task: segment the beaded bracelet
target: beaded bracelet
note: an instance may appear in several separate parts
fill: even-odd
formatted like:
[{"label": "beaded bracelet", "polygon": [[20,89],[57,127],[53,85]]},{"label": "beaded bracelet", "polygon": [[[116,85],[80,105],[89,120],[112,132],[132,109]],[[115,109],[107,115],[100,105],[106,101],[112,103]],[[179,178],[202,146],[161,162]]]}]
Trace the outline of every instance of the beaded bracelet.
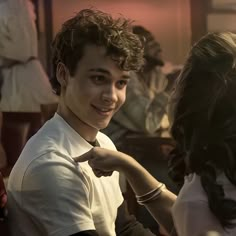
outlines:
[{"label": "beaded bracelet", "polygon": [[165,188],[166,190],[166,186],[162,183],[160,183],[157,188],[156,188],[145,194],[140,196],[136,196],[137,202],[141,205],[147,204],[148,203],[154,200],[162,193]]}]

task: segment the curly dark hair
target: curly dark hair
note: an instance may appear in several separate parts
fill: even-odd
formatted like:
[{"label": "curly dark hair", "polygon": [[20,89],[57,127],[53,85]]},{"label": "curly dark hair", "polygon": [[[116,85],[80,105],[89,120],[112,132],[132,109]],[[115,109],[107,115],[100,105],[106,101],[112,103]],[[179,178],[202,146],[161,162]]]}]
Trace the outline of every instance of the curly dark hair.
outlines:
[{"label": "curly dark hair", "polygon": [[[57,63],[62,62],[67,67],[72,77],[75,72],[77,64],[83,55],[83,52],[85,45],[92,44],[103,46],[107,49],[107,55],[111,56],[112,59],[117,62],[118,66],[123,70],[129,71],[130,70],[138,71],[142,66],[144,62],[143,57],[143,45],[139,38],[134,34],[132,32],[131,21],[122,17],[115,19],[110,15],[101,11],[92,9],[84,9],[78,13],[72,18],[65,22],[53,41],[52,48],[53,74],[56,74]],[[54,75],[51,81],[57,94],[60,94],[60,86],[55,76]]]},{"label": "curly dark hair", "polygon": [[229,227],[236,226],[232,223],[236,218],[236,201],[225,197],[223,186],[217,181],[217,177],[223,173],[233,185],[236,185],[236,80],[236,34],[226,32],[224,33],[209,33],[194,45],[177,81],[176,87],[171,99],[170,108],[170,118],[172,125],[171,132],[178,145],[179,154],[174,156],[171,165],[171,174],[179,180],[189,173],[197,173],[200,177],[202,186],[207,195],[210,210],[216,216],[223,227]]}]

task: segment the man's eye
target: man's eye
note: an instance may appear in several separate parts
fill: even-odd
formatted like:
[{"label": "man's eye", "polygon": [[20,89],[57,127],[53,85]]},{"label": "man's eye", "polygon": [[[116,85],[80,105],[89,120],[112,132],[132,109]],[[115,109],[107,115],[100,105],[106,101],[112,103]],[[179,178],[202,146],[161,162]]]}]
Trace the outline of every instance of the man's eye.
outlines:
[{"label": "man's eye", "polygon": [[93,82],[95,82],[97,84],[103,83],[104,82],[106,78],[103,76],[99,76],[95,75],[97,76],[91,76]]},{"label": "man's eye", "polygon": [[123,88],[128,84],[128,80],[120,80],[118,83],[118,88],[122,89]]}]

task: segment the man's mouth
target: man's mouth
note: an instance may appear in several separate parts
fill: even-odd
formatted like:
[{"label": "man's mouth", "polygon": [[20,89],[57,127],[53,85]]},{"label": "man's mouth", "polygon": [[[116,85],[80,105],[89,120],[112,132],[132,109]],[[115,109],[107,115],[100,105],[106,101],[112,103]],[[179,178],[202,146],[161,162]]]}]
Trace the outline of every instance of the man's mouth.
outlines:
[{"label": "man's mouth", "polygon": [[113,114],[114,108],[109,108],[99,107],[92,105],[92,107],[96,110],[98,114],[105,116],[107,116],[111,115],[112,112]]}]

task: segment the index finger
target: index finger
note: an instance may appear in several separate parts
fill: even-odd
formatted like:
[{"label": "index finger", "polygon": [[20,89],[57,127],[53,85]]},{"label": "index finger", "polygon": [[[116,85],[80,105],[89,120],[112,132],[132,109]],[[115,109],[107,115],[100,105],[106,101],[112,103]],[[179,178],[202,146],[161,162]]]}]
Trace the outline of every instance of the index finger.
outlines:
[{"label": "index finger", "polygon": [[90,151],[87,152],[77,157],[75,157],[73,158],[75,162],[84,162],[92,159],[93,157]]}]

